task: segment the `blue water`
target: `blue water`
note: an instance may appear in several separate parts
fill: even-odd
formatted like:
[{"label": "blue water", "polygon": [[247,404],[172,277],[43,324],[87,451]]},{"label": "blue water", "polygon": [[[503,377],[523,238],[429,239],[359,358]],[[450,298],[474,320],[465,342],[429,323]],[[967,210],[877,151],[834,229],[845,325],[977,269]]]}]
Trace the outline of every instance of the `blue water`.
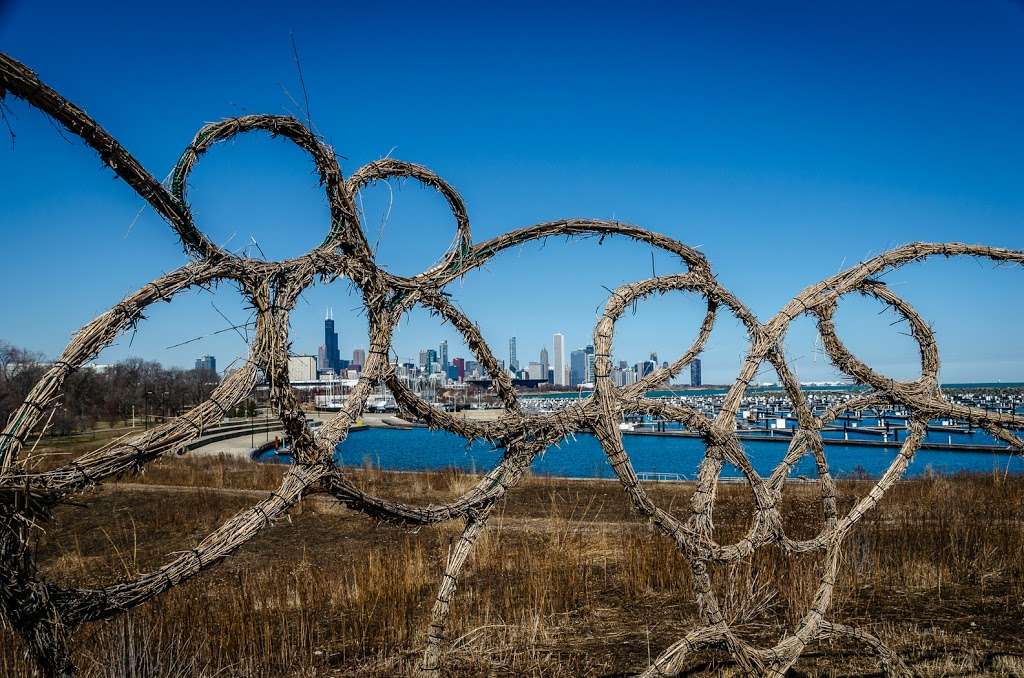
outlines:
[{"label": "blue water", "polygon": [[[500,461],[501,452],[480,441],[470,445],[461,437],[447,432],[418,428],[403,430],[372,428],[353,432],[337,449],[334,460],[340,465],[360,466],[369,461],[374,467],[392,470],[434,470],[449,467],[478,472],[490,469]],[[626,435],[623,440],[636,471],[682,474],[688,478],[693,477],[704,454],[704,444],[700,439]],[[610,478],[614,475],[596,438],[589,434],[580,434],[551,447],[534,461],[532,468],[535,473],[566,477]],[[949,474],[961,472],[989,473],[994,471],[1024,474],[1024,456],[982,452],[953,452],[922,450],[917,452],[907,475],[911,477],[930,472]],[[891,448],[827,445],[827,454],[833,476],[863,471],[874,477],[881,475],[897,455],[898,445]],[[768,475],[784,455],[788,445],[782,443],[744,440],[743,445],[755,469],[762,475]],[[805,457],[798,462],[792,476],[816,477],[816,470],[812,457]],[[259,461],[288,461],[288,457],[280,457],[270,453],[263,456]],[[722,476],[740,476],[740,472],[728,464]]]}]

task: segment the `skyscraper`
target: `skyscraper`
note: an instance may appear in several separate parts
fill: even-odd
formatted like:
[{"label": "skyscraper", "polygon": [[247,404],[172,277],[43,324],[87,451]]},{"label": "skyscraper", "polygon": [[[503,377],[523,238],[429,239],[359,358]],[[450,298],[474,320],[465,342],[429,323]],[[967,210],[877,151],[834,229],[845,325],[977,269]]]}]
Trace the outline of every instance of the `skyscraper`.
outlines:
[{"label": "skyscraper", "polygon": [[529,362],[527,368],[527,374],[528,378],[533,380],[542,381],[546,379],[546,375],[543,371],[542,365],[538,362]]},{"label": "skyscraper", "polygon": [[691,378],[691,386],[702,386],[701,359],[694,359],[690,366]]},{"label": "skyscraper", "polygon": [[357,365],[361,368],[365,363],[366,357],[365,350],[361,348],[357,348],[353,350],[352,365]]},{"label": "skyscraper", "polygon": [[335,371],[336,373],[340,371],[340,355],[338,346],[339,338],[335,328],[334,321],[332,315],[332,309],[328,309],[325,319],[324,328],[325,338],[324,342],[325,368]]},{"label": "skyscraper", "polygon": [[519,364],[517,359],[516,342],[516,336],[511,337],[509,345],[510,349],[509,369],[514,373],[518,373],[519,369]]},{"label": "skyscraper", "polygon": [[195,371],[203,371],[216,373],[216,360],[214,356],[206,355],[195,361]]},{"label": "skyscraper", "polygon": [[465,378],[466,370],[466,364],[464,358],[457,357],[452,360],[452,364],[455,369],[456,377],[458,380],[462,380]]},{"label": "skyscraper", "polygon": [[446,340],[442,340],[440,343],[439,351],[442,368],[443,371],[447,371],[449,366],[448,353],[448,345]]},{"label": "skyscraper", "polygon": [[553,359],[554,385],[567,385],[565,361],[564,336],[560,333],[553,334],[553,350],[554,354]]},{"label": "skyscraper", "polygon": [[569,385],[575,387],[585,382],[587,355],[584,350],[579,349],[570,352],[570,372]]},{"label": "skyscraper", "polygon": [[544,380],[548,380],[549,362],[549,356],[546,347],[542,347],[540,354],[540,364],[541,372],[542,376],[540,378]]},{"label": "skyscraper", "polygon": [[595,351],[593,345],[588,345],[584,350],[586,354],[585,369],[585,383],[593,383],[596,381],[594,373],[594,357]]}]

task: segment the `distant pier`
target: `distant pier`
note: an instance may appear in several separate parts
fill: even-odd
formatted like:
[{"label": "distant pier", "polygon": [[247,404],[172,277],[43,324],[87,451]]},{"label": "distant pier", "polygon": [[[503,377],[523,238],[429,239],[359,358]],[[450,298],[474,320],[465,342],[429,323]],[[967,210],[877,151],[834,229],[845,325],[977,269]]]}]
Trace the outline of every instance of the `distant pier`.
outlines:
[{"label": "distant pier", "polygon": [[[918,445],[918,449],[957,452],[983,452],[1003,454],[1013,453],[1012,449],[1005,445],[974,443],[940,443],[923,441]],[[829,438],[823,436],[822,441],[827,445],[884,448],[898,450],[902,444],[901,440],[892,442],[869,440]],[[735,433],[739,440],[789,443],[792,439],[792,429],[782,430],[777,429],[769,433],[756,433],[740,430]],[[622,430],[621,434],[629,436],[648,436],[702,438],[701,434],[697,432],[677,430],[660,431],[656,430]]]}]

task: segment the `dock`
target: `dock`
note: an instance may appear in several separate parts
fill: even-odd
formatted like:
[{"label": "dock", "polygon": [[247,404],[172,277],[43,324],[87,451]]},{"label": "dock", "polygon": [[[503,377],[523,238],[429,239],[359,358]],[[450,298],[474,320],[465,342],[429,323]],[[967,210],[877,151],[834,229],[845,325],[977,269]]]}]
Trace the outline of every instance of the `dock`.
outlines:
[{"label": "dock", "polygon": [[[1003,445],[972,443],[940,443],[923,441],[917,449],[956,452],[983,452],[1001,454],[1014,453],[1013,449]],[[793,429],[775,430],[770,434],[745,432],[741,430],[735,433],[739,440],[771,442],[788,444],[792,439]],[[897,441],[889,442],[870,440],[858,440],[823,438],[825,444],[831,446],[869,447],[896,450],[900,449],[902,443]],[[703,438],[700,433],[688,431],[655,431],[622,430],[623,436],[645,436]]]}]

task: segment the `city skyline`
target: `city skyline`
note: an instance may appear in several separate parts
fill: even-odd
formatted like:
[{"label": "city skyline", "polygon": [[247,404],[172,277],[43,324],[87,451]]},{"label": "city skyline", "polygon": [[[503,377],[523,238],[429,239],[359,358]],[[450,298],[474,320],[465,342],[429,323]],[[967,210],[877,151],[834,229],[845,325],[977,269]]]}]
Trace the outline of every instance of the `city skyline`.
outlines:
[{"label": "city skyline", "polygon": [[[527,359],[517,365],[517,337],[509,338],[509,362],[498,359],[498,364],[523,384],[545,385],[549,388],[591,386],[595,383],[594,348],[590,345],[571,351],[569,366],[563,369],[563,377],[559,377],[551,358],[552,354],[558,355],[564,347],[564,333],[552,333],[552,352],[544,345],[538,351],[536,361]],[[367,353],[363,347],[353,347],[351,360],[339,360],[337,365],[330,364],[326,357],[332,353],[337,354],[339,333],[335,331],[332,312],[330,308],[325,312],[324,327],[325,344],[321,345],[316,355],[295,350],[289,355],[289,375],[296,382],[359,378]],[[492,378],[475,355],[449,355],[447,340],[440,340],[438,349],[422,348],[416,357],[391,356],[390,362],[399,368],[399,375],[404,378],[431,378],[441,375],[441,384]],[[660,368],[668,368],[668,361],[659,362],[656,352],[651,352],[648,359],[635,362],[612,355],[609,375],[615,386],[626,386]],[[696,358],[677,373],[672,384],[702,386],[701,360]],[[215,357],[207,355],[195,360],[195,369],[216,370]],[[689,369],[689,382],[680,381],[678,377],[684,377]]]},{"label": "city skyline", "polygon": [[[592,343],[572,351],[570,355],[577,353],[586,357],[575,370],[564,366],[564,334],[556,331],[552,336],[552,352],[544,344],[537,352],[538,361],[527,359],[524,366],[519,360],[518,342],[515,336],[509,338],[508,362],[498,359],[499,363],[517,378],[528,379],[546,383],[550,386],[574,387],[583,384],[592,384],[594,380],[594,355]],[[438,342],[438,350],[422,347],[414,356],[404,357],[395,354],[390,360],[393,364],[418,368],[430,376],[435,370],[453,380],[461,380],[466,374],[468,364],[473,366],[474,378],[488,378],[486,371],[481,367],[475,354],[449,356],[448,341],[443,339]],[[365,349],[361,346],[353,347],[351,360],[342,360],[336,365],[327,360],[332,351],[337,354],[340,333],[335,330],[332,311],[327,309],[324,322],[325,344],[321,345],[316,355],[299,351],[290,354],[291,360],[315,358],[317,371],[332,372],[336,375],[359,373],[365,360]],[[649,359],[632,363],[627,359],[611,358],[613,374],[629,369],[643,377],[658,367],[668,366],[667,360],[659,365],[656,352],[650,352]],[[690,385],[701,385],[701,361],[698,357],[690,365]],[[301,371],[308,373],[306,363],[295,363]],[[214,359],[208,356],[196,361],[196,369],[200,369],[201,360]],[[685,375],[681,371],[676,377]],[[551,355],[556,355],[554,363]],[[333,349],[327,347],[332,343]]]}]

